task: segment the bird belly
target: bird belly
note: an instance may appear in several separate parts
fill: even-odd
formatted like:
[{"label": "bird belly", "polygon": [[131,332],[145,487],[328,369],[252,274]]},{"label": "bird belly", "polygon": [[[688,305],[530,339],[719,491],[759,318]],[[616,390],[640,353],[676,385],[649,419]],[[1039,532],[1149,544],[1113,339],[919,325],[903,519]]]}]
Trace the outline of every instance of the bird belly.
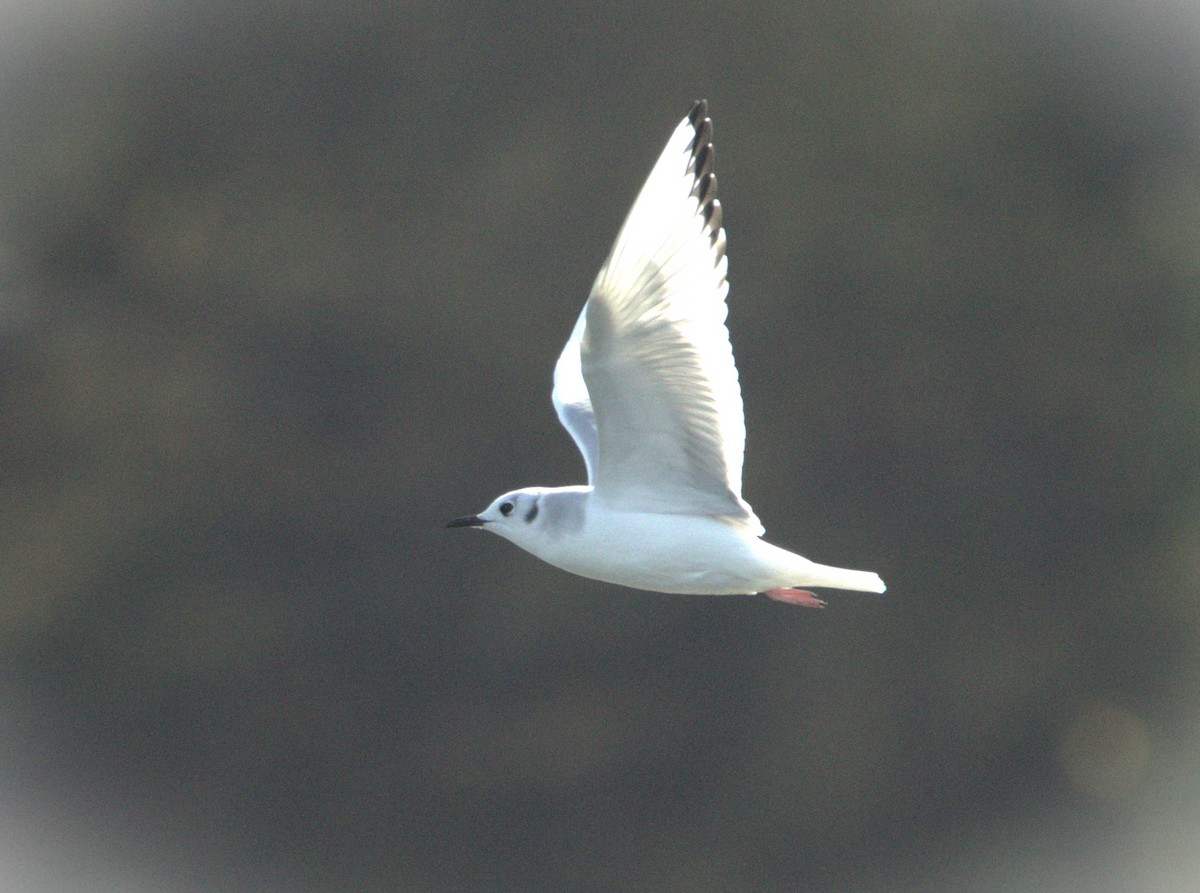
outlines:
[{"label": "bird belly", "polygon": [[764,559],[763,546],[800,561],[804,560],[761,542],[752,532],[717,518],[680,515],[606,512],[600,520],[591,515],[582,529],[569,538],[545,544],[535,552],[542,559],[566,571],[597,580],[649,591],[714,595],[751,594],[779,584],[780,569]]}]

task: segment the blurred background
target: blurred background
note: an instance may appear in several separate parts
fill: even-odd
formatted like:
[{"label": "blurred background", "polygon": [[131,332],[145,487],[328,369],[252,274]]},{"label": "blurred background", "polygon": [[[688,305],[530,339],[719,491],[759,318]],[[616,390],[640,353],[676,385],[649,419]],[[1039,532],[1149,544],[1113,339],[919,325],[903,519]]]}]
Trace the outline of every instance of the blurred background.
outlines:
[{"label": "blurred background", "polygon": [[[1195,891],[1200,861],[1200,14],[1192,2],[613,3],[266,3],[89,1],[0,5],[0,891],[164,891]],[[567,576],[496,538],[442,528],[510,487],[581,483],[585,470],[549,403],[551,369],[630,202],[674,126],[698,97],[710,99],[730,255],[731,320],[749,427],[744,490],[776,542],[824,563],[877,570],[890,586],[886,597],[834,592],[824,613],[748,598],[692,598],[641,593]]]}]

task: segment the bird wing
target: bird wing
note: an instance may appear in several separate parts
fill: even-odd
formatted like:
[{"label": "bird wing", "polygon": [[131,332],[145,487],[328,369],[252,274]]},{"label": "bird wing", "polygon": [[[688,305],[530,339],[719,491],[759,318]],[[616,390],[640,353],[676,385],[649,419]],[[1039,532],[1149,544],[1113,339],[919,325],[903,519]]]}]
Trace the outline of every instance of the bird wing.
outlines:
[{"label": "bird wing", "polygon": [[595,417],[589,393],[582,374],[580,345],[585,324],[586,306],[585,311],[581,313],[565,346],[555,366],[552,400],[559,420],[575,442],[583,457],[587,468],[589,484],[595,484],[598,447],[598,437]]},{"label": "bird wing", "polygon": [[725,238],[713,167],[712,125],[702,100],[677,127],[629,212],[555,369],[554,403],[559,417],[582,451],[597,495],[613,506],[632,511],[715,515],[762,532],[762,526],[740,494],[745,432],[742,399],[727,327]]}]

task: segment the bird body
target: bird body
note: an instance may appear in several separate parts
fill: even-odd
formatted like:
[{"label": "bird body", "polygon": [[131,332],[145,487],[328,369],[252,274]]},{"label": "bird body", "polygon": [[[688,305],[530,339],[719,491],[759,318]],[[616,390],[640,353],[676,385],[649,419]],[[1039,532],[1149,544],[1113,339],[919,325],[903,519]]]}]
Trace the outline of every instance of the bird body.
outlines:
[{"label": "bird body", "polygon": [[825,603],[796,585],[883,592],[886,587],[875,573],[823,566],[761,540],[764,529],[740,491],[745,432],[741,393],[727,328],[725,237],[713,170],[712,125],[701,100],[676,129],[634,203],[556,365],[552,398],[559,418],[580,449],[588,471],[588,486],[520,489],[497,498],[484,512],[451,521],[450,527],[480,527],[496,533],[548,563],[581,576],[644,590],[715,595],[764,593],[778,600],[818,608]]},{"label": "bird body", "polygon": [[[493,531],[546,562],[574,574],[632,588],[669,593],[708,595],[751,594],[800,585],[882,592],[884,586],[876,574],[820,565],[766,542],[744,526],[720,517],[684,514],[660,514],[609,508],[591,487],[533,488],[507,493],[478,517]],[[513,505],[507,516],[501,513],[505,504]],[[516,519],[512,524],[501,523],[508,517]]]}]

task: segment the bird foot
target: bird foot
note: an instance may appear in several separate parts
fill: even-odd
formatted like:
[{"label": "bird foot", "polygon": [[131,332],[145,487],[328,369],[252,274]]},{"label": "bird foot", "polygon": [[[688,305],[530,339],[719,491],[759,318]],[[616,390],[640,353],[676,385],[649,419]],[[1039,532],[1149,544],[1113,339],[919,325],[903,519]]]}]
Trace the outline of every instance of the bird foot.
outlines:
[{"label": "bird foot", "polygon": [[765,594],[771,599],[800,606],[814,608],[824,608],[826,603],[810,591],[790,588],[776,588],[765,591]]}]

